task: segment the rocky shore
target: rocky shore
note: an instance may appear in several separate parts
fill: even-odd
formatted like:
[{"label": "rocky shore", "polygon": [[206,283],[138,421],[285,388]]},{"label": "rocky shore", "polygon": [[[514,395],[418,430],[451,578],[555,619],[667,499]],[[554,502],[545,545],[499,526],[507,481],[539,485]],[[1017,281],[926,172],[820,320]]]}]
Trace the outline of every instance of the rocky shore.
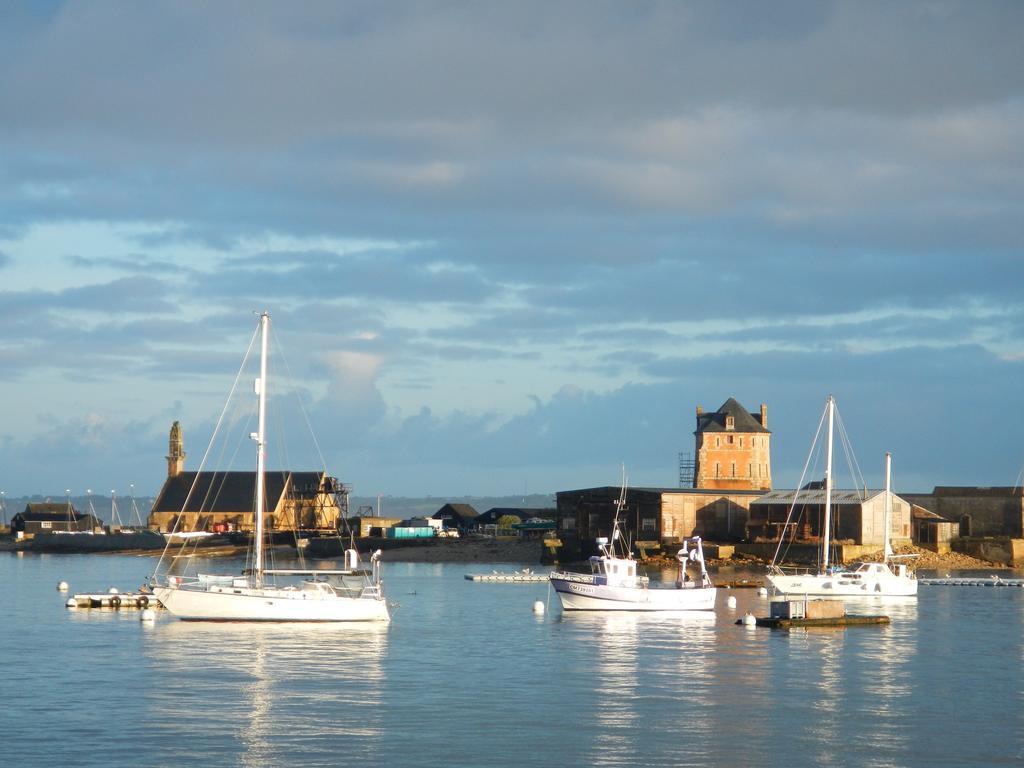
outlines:
[{"label": "rocky shore", "polygon": [[404,546],[385,549],[383,553],[384,562],[471,563],[475,562],[488,563],[512,563],[533,565],[540,563],[543,550],[541,543],[537,541],[482,539],[438,539],[414,546]]},{"label": "rocky shore", "polygon": [[[923,571],[1005,569],[1005,565],[982,560],[963,554],[955,552],[940,554],[921,548],[911,546],[898,548],[897,555],[914,555],[905,560],[911,569]],[[767,562],[759,558],[737,554],[727,559],[705,559],[709,567],[732,566],[748,566],[752,568],[760,568],[766,566]],[[651,563],[670,565],[675,562],[674,556],[661,555],[650,559]],[[865,558],[866,560],[881,561],[882,553],[880,549],[875,555]]]},{"label": "rocky shore", "polygon": [[[467,563],[502,563],[531,565],[540,564],[544,550],[541,542],[499,539],[462,538],[395,542],[394,540],[361,540],[358,547],[365,555],[382,545],[384,562]],[[1004,565],[981,560],[956,552],[941,554],[915,547],[903,547],[896,553],[917,555],[907,561],[912,569],[923,571],[937,571],[1005,569]],[[727,559],[707,559],[708,565],[713,568],[725,566],[759,569],[766,565],[762,559],[737,555]],[[244,554],[245,548],[232,545],[214,546],[212,542],[201,550],[206,557]],[[6,537],[0,540],[0,551],[32,550],[29,542],[17,542]],[[646,563],[653,566],[676,566],[674,555],[663,554],[649,558]],[[155,550],[122,550],[121,554],[153,554]],[[340,557],[342,545],[333,540],[337,551],[323,556]],[[880,551],[876,557],[867,559],[881,559]]]}]

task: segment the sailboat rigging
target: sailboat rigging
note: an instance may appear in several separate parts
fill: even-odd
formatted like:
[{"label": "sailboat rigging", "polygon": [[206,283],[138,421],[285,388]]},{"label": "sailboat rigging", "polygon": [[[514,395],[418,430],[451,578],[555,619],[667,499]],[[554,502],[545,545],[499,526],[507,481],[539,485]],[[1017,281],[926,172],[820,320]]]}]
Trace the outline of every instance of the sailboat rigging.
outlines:
[{"label": "sailboat rigging", "polygon": [[[266,506],[266,415],[268,388],[267,366],[270,313],[262,312],[258,329],[260,337],[260,373],[254,384],[257,397],[257,431],[249,434],[256,444],[256,458],[253,554],[250,566],[240,574],[183,576],[157,573],[150,580],[151,590],[169,612],[181,619],[195,621],[264,621],[317,622],[388,621],[390,617],[382,589],[379,550],[372,555],[370,573],[360,570],[358,553],[353,547],[345,552],[345,568],[336,570],[312,570],[304,568],[267,568],[264,541]],[[299,577],[298,582],[278,585],[278,577]]]},{"label": "sailboat rigging", "polygon": [[[830,565],[833,491],[833,429],[836,413],[835,399],[829,395],[823,419],[827,420],[826,469],[824,484],[824,502],[819,567],[816,573],[785,573],[779,564],[783,541],[781,537],[767,576],[775,594],[789,596],[822,596],[845,597],[874,596],[913,596],[917,594],[918,580],[905,564],[894,564],[891,543],[892,496],[891,491],[891,454],[886,454],[886,482],[884,514],[883,562],[862,562],[848,569]],[[789,529],[797,505],[798,491],[791,506],[784,530]]]}]

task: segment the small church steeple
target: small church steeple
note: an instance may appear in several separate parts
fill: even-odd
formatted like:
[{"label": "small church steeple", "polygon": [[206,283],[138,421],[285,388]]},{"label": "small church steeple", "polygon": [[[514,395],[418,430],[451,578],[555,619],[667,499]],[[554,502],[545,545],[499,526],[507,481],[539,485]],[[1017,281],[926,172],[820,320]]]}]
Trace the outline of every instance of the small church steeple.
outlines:
[{"label": "small church steeple", "polygon": [[175,421],[170,429],[169,442],[169,453],[166,458],[168,462],[168,477],[171,478],[178,476],[184,471],[184,463],[186,456],[183,446],[183,440],[181,427],[179,421]]}]

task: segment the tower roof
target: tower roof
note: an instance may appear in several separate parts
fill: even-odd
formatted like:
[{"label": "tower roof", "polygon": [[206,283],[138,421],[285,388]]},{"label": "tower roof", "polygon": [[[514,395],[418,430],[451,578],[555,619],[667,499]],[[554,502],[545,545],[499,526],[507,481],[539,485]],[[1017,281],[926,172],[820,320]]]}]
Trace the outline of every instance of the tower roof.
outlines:
[{"label": "tower roof", "polygon": [[770,430],[761,425],[760,417],[755,417],[731,396],[715,413],[702,413],[697,418],[697,427],[695,434],[706,432],[726,432],[726,416],[732,416],[734,426],[730,432],[745,433],[763,433],[770,434]]}]

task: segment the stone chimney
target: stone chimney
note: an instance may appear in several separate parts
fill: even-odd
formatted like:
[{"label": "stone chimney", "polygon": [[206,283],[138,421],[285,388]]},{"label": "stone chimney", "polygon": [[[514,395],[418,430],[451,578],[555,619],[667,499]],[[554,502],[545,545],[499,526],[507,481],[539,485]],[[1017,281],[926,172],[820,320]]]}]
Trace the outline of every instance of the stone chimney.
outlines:
[{"label": "stone chimney", "polygon": [[178,477],[184,470],[184,465],[186,454],[183,449],[183,440],[181,427],[179,422],[175,421],[171,428],[169,438],[169,452],[166,458],[168,462],[168,478]]},{"label": "stone chimney", "polygon": [[760,406],[760,423],[763,428],[767,429],[767,405],[763,403]]}]

